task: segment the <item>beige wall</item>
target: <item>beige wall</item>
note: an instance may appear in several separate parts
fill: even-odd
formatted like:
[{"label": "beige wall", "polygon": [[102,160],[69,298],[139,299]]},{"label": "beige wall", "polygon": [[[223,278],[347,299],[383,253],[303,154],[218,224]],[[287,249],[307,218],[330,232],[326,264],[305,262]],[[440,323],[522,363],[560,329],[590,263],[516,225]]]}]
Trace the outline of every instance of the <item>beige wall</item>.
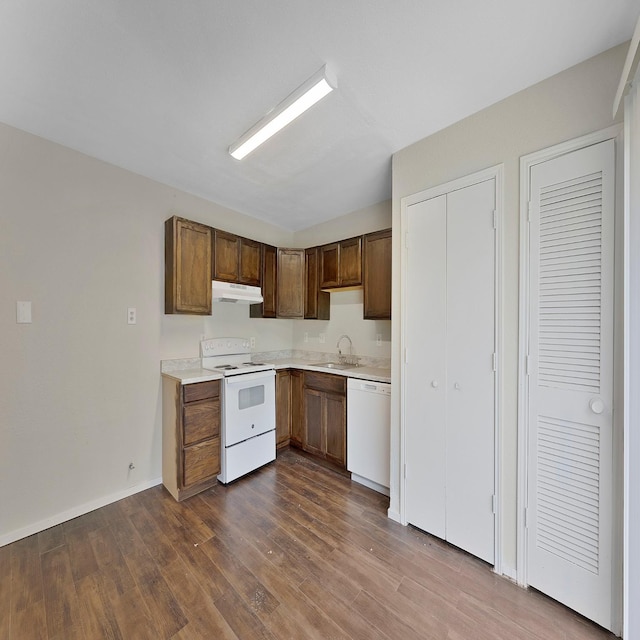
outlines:
[{"label": "beige wall", "polygon": [[[621,45],[504,100],[395,154],[393,158],[393,229],[399,229],[401,198],[497,164],[504,163],[503,274],[503,304],[500,312],[504,330],[503,357],[501,363],[503,378],[501,413],[503,429],[501,446],[503,483],[502,509],[503,517],[503,554],[506,572],[514,573],[516,552],[516,468],[518,327],[519,161],[520,156],[611,125],[613,100],[628,45]],[[392,361],[394,389],[399,389],[400,377],[400,234],[394,233],[394,267]],[[392,512],[399,512],[399,452],[400,416],[399,393],[394,393],[392,404]]]},{"label": "beige wall", "polygon": [[294,246],[305,248],[328,243],[362,234],[390,228],[392,223],[391,208],[391,201],[387,200],[349,213],[322,223],[294,233]]},{"label": "beige wall", "polygon": [[[161,476],[161,448],[160,359],[197,356],[200,336],[225,335],[256,336],[258,348],[291,348],[292,321],[249,320],[247,307],[215,305],[213,317],[164,315],[164,220],[175,214],[274,244],[289,245],[293,234],[0,124],[0,357],[0,544],[40,525],[155,481]],[[17,300],[33,301],[33,324],[16,325]],[[127,307],[137,307],[138,322],[134,327],[126,324]],[[136,469],[127,470],[132,460]]]}]

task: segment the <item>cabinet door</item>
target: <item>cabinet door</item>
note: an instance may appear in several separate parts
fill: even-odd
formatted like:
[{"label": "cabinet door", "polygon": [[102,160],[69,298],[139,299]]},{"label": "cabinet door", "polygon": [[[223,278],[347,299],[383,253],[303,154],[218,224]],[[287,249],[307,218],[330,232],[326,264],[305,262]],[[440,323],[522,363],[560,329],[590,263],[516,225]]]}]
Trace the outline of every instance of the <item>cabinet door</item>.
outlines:
[{"label": "cabinet door", "polygon": [[287,318],[304,318],[304,249],[278,249],[277,278],[277,316]]},{"label": "cabinet door", "polygon": [[220,439],[218,437],[187,447],[183,451],[184,460],[183,463],[183,485],[185,488],[208,479],[213,479],[220,471]]},{"label": "cabinet door", "polygon": [[303,446],[304,450],[323,456],[325,451],[323,428],[324,419],[323,402],[324,393],[314,389],[304,388],[304,409],[305,413],[304,426],[304,435]]},{"label": "cabinet door", "polygon": [[302,371],[294,370],[291,373],[291,444],[299,447],[303,447],[304,423],[304,418],[305,414],[304,407],[304,394],[303,390],[304,380],[304,375]]},{"label": "cabinet door", "polygon": [[187,446],[204,439],[218,436],[220,432],[220,403],[218,398],[213,398],[199,402],[185,404],[183,408],[183,445]]},{"label": "cabinet door", "polygon": [[362,284],[362,236],[341,241],[340,245],[339,260],[339,276],[340,286],[357,286]]},{"label": "cabinet door", "polygon": [[212,228],[180,218],[173,217],[165,222],[165,313],[170,314],[177,313],[207,315],[211,313],[211,248]]},{"label": "cabinet door", "polygon": [[326,441],[326,459],[346,469],[346,400],[345,396],[337,394],[325,393],[323,399],[324,406],[323,408],[324,426]]},{"label": "cabinet door", "polygon": [[319,285],[320,274],[319,273],[319,249],[316,247],[305,249],[305,298],[304,319],[315,319],[328,320],[330,317],[330,294],[320,290]]},{"label": "cabinet door", "polygon": [[391,229],[381,231],[364,236],[364,267],[363,271],[364,297],[364,319],[391,319],[391,288],[392,242]]},{"label": "cabinet door", "polygon": [[239,282],[239,257],[240,239],[238,236],[216,229],[214,241],[213,271],[214,279],[224,281],[235,282]]},{"label": "cabinet door", "polygon": [[320,257],[320,288],[332,288],[340,286],[339,270],[340,252],[340,243],[333,243],[319,247]]},{"label": "cabinet door", "polygon": [[285,446],[289,443],[291,418],[291,377],[289,371],[285,370],[276,371],[276,446]]},{"label": "cabinet door", "polygon": [[240,283],[255,286],[261,286],[261,243],[245,238],[240,238],[239,280]]},{"label": "cabinet door", "polygon": [[277,251],[276,247],[268,245],[262,245],[262,256],[261,260],[262,268],[262,287],[263,303],[259,304],[250,305],[250,317],[255,318],[276,318],[277,294],[276,278],[277,274]]}]

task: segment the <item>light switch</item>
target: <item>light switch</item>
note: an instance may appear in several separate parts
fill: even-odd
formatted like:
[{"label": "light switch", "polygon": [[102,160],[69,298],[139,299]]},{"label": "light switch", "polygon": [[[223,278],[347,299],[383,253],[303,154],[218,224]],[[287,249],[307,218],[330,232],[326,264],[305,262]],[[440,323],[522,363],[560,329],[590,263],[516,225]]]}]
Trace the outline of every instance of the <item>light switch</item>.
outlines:
[{"label": "light switch", "polygon": [[128,321],[128,324],[133,325],[135,325],[137,321],[136,312],[136,308],[128,308],[128,313],[127,317]]},{"label": "light switch", "polygon": [[32,307],[30,301],[17,301],[16,313],[17,323],[32,323]]}]

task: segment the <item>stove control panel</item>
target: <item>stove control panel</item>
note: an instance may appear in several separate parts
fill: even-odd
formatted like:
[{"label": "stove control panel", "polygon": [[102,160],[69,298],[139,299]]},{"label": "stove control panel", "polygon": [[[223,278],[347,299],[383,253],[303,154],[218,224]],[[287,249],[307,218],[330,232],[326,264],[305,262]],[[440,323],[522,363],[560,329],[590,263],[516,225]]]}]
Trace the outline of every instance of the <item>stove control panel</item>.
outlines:
[{"label": "stove control panel", "polygon": [[249,353],[251,349],[250,346],[250,340],[245,338],[230,337],[228,338],[213,338],[204,340],[200,342],[201,353],[201,357],[209,357]]}]

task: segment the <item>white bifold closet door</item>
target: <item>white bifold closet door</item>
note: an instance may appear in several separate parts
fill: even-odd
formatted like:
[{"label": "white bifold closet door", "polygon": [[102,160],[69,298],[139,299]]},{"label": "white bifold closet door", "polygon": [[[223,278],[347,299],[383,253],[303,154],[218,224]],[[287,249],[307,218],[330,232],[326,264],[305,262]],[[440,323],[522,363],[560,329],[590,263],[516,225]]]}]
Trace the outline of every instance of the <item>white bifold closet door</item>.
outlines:
[{"label": "white bifold closet door", "polygon": [[612,480],[614,195],[614,142],[609,140],[531,167],[530,233],[529,366],[527,567],[528,583],[609,629],[612,622]]},{"label": "white bifold closet door", "polygon": [[405,342],[408,353],[405,369],[406,497],[405,506],[407,521],[493,564],[494,560],[495,392],[494,354],[495,350],[495,181],[491,179],[408,207],[408,232]]}]

